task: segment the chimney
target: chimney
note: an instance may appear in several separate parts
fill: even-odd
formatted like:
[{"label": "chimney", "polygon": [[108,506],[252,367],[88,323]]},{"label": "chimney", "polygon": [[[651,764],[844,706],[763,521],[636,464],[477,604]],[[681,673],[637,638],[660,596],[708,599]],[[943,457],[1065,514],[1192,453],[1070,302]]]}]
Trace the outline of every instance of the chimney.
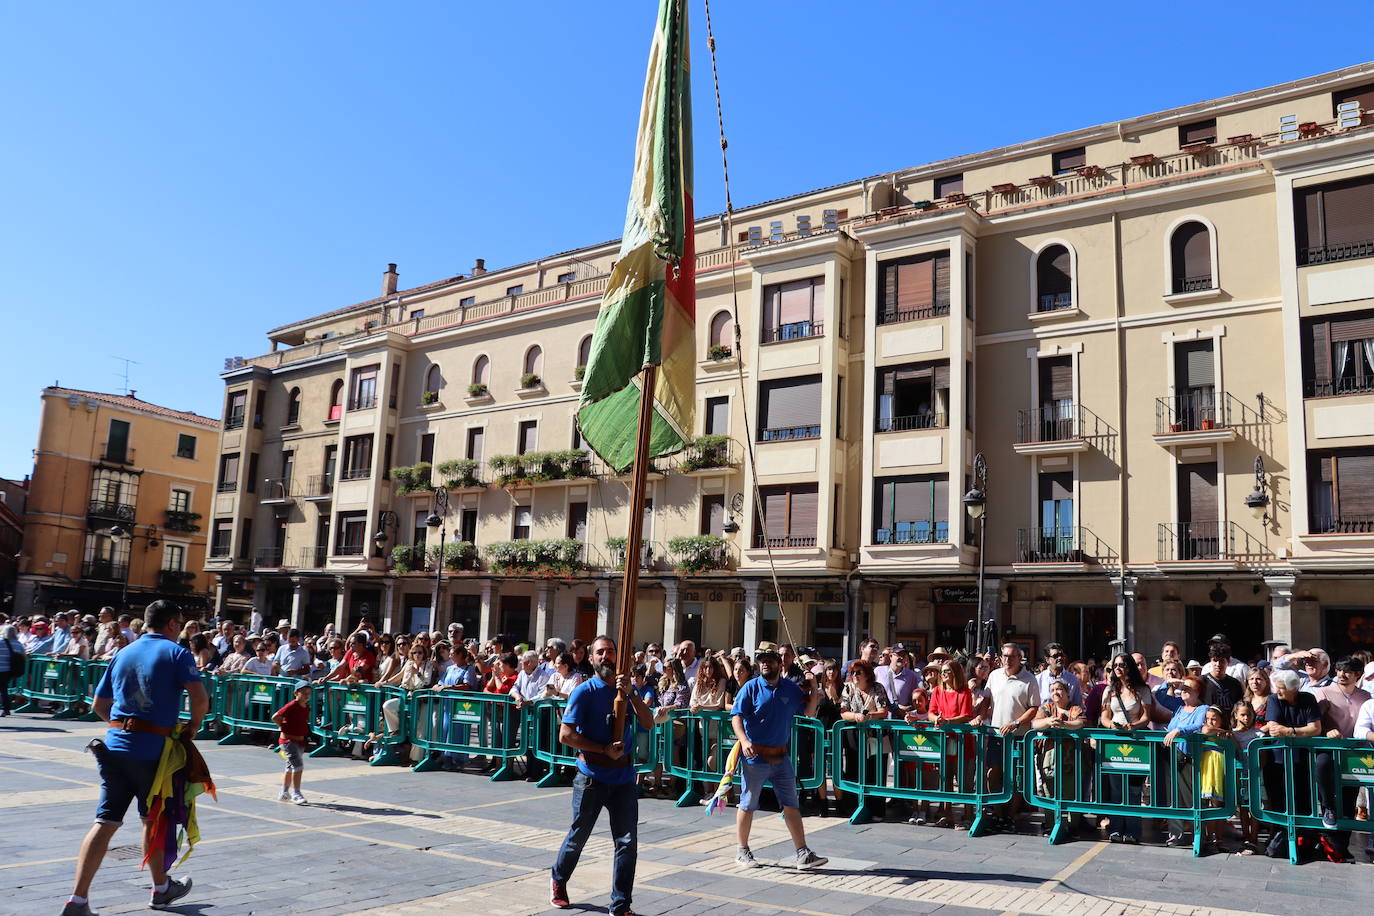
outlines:
[{"label": "chimney", "polygon": [[382,296],[392,296],[397,292],[398,276],[395,263],[388,263],[386,272],[383,274],[382,289]]},{"label": "chimney", "polygon": [[478,257],[471,272],[472,277],[483,275],[487,272],[484,259]]}]

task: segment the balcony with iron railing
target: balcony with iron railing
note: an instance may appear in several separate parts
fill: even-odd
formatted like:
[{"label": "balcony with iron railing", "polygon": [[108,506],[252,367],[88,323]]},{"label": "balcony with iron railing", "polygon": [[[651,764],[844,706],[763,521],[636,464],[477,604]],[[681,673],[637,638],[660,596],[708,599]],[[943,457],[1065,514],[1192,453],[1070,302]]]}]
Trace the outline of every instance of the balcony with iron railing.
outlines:
[{"label": "balcony with iron railing", "polygon": [[164,569],[159,571],[158,578],[158,588],[162,591],[170,593],[185,593],[191,590],[196,574],[190,571],[178,569]]},{"label": "balcony with iron railing", "polygon": [[334,487],[334,474],[317,474],[308,476],[305,491],[301,494],[305,500],[321,500],[331,498]]},{"label": "balcony with iron railing", "polygon": [[209,548],[208,557],[215,560],[226,560],[231,558],[231,545],[227,543],[212,543]]},{"label": "balcony with iron railing", "polygon": [[932,429],[942,429],[948,427],[948,417],[944,412],[927,412],[906,416],[880,416],[877,420],[875,426],[875,432],[889,432]]},{"label": "balcony with iron railing", "polygon": [[1272,560],[1272,552],[1262,543],[1232,521],[1208,521],[1162,523],[1158,525],[1158,563],[1193,563],[1204,562],[1238,564],[1250,561],[1260,562]]},{"label": "balcony with iron railing", "polygon": [[1098,563],[1110,557],[1111,553],[1093,533],[1081,526],[1038,526],[1018,529],[1017,546],[1017,564],[1071,564],[1076,565]]},{"label": "balcony with iron railing", "polygon": [[759,431],[759,442],[765,442],[806,440],[820,438],[820,424],[775,428],[764,428]]},{"label": "balcony with iron railing", "polygon": [[726,473],[738,468],[741,462],[741,450],[735,440],[725,437],[707,435],[694,440],[678,457],[677,467],[682,473],[703,476]]},{"label": "balcony with iron railing", "polygon": [[349,406],[349,411],[369,409],[375,407],[377,403],[377,397],[375,391],[356,394],[350,399]]},{"label": "balcony with iron railing", "polygon": [[1356,534],[1361,535],[1374,534],[1374,515],[1362,514],[1347,514],[1336,516],[1313,516],[1310,528],[1310,534]]},{"label": "balcony with iron railing", "polygon": [[322,569],[327,566],[328,548],[324,546],[299,547],[298,568],[307,569]]},{"label": "balcony with iron railing", "polygon": [[756,532],[753,541],[754,549],[798,549],[813,548],[817,547],[818,539],[814,536],[798,536],[790,535],[765,537],[762,532]]},{"label": "balcony with iron railing", "polygon": [[232,430],[241,429],[245,425],[246,411],[244,407],[239,407],[226,413],[223,426],[224,430]]},{"label": "balcony with iron railing", "polygon": [[96,499],[89,501],[87,515],[91,518],[129,522],[133,521],[135,514],[135,505],[114,501]]},{"label": "balcony with iron railing", "polygon": [[360,542],[355,543],[342,543],[336,544],[330,555],[336,557],[360,557],[366,555],[366,543]]},{"label": "balcony with iron railing", "polygon": [[947,300],[936,302],[929,306],[912,309],[899,310],[895,309],[878,309],[875,322],[878,326],[923,320],[948,316],[950,312],[950,304]]},{"label": "balcony with iron railing", "polygon": [[674,538],[668,544],[669,561],[681,575],[728,571],[737,568],[739,560],[738,552],[734,546],[722,537],[703,535],[699,536]]},{"label": "balcony with iron railing", "polygon": [[1187,393],[1156,398],[1156,428],[1154,438],[1163,445],[1232,441],[1238,437],[1238,427],[1258,423],[1258,414],[1226,392],[1216,392],[1206,389],[1196,389]]},{"label": "balcony with iron railing", "polygon": [[105,463],[119,465],[131,465],[135,463],[135,450],[126,444],[106,442],[102,444],[100,452],[100,460]]},{"label": "balcony with iron railing", "polygon": [[1362,240],[1350,242],[1313,247],[1299,248],[1297,252],[1298,266],[1307,266],[1374,257],[1374,240]]},{"label": "balcony with iron railing", "polygon": [[294,496],[293,489],[293,481],[289,478],[264,478],[259,497],[261,503],[283,503],[288,501]]},{"label": "balcony with iron railing", "polygon": [[1109,426],[1092,411],[1077,403],[1064,401],[1043,405],[1039,407],[1019,409],[1017,419],[1017,437],[1012,449],[1019,454],[1052,455],[1086,451],[1094,441],[1112,434]]},{"label": "balcony with iron railing", "polygon": [[127,563],[117,563],[111,560],[99,559],[91,559],[83,562],[81,574],[83,579],[88,579],[102,581],[116,581],[121,582],[127,580],[129,569]]},{"label": "balcony with iron railing", "polygon": [[1181,295],[1191,293],[1209,291],[1215,288],[1212,276],[1208,274],[1191,277],[1181,276],[1173,277],[1171,288],[1174,295]]},{"label": "balcony with iron railing", "polygon": [[1037,313],[1041,314],[1069,309],[1073,307],[1073,297],[1071,291],[1063,291],[1059,292],[1038,294],[1036,303]]},{"label": "balcony with iron railing", "polygon": [[254,564],[255,568],[264,569],[276,569],[284,567],[285,552],[283,548],[264,548],[257,551]]},{"label": "balcony with iron railing", "polygon": [[874,530],[873,544],[881,546],[892,545],[949,544],[949,525],[947,521],[915,520],[913,521],[896,521],[889,527],[881,527]]},{"label": "balcony with iron railing", "polygon": [[356,467],[349,467],[344,469],[341,474],[341,480],[345,481],[356,480],[364,480],[370,478],[372,474],[372,469],[371,465]]},{"label": "balcony with iron railing", "polygon": [[816,320],[807,320],[782,324],[775,327],[764,327],[761,332],[761,344],[767,344],[824,337],[824,331],[823,322]]},{"label": "balcony with iron railing", "polygon": [[201,514],[186,510],[166,509],[164,527],[170,531],[193,533],[200,530],[200,526],[196,523],[202,518]]},{"label": "balcony with iron railing", "polygon": [[[640,570],[651,570],[656,568],[661,558],[665,556],[666,552],[662,546],[655,542],[645,540],[640,543]],[[606,544],[605,568],[625,570],[627,545],[619,543],[615,538]]]},{"label": "balcony with iron railing", "polygon": [[237,491],[237,479],[220,480],[216,486],[216,492],[223,493],[231,493]]},{"label": "balcony with iron railing", "polygon": [[1340,378],[1318,377],[1304,380],[1304,396],[1309,398],[1322,397],[1336,397],[1361,394],[1374,394],[1374,374],[1359,376],[1352,374]]}]

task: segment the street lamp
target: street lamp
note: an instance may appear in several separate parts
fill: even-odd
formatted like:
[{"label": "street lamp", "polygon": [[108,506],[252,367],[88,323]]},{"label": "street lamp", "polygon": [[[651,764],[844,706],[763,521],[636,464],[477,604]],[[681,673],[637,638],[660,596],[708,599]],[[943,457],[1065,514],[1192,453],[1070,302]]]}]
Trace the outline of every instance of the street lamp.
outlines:
[{"label": "street lamp", "polygon": [[979,524],[979,548],[976,626],[973,643],[973,654],[981,654],[984,640],[983,603],[985,555],[987,468],[983,454],[979,452],[974,457],[972,487],[963,497],[962,501],[970,518]]},{"label": "street lamp", "polygon": [[437,625],[439,606],[439,598],[442,585],[442,575],[444,563],[444,548],[446,533],[446,518],[448,510],[448,490],[442,486],[435,486],[433,511],[426,517],[425,524],[429,529],[440,529],[440,539],[436,567],[436,575],[431,612],[431,626]]},{"label": "street lamp", "polygon": [[128,611],[127,594],[129,572],[129,563],[130,559],[127,546],[131,541],[132,537],[121,525],[115,525],[110,528],[110,535],[117,545],[126,548],[126,559],[121,594],[121,611]]},{"label": "street lamp", "polygon": [[390,510],[382,510],[379,514],[379,529],[373,536],[372,540],[378,551],[378,556],[384,556],[384,547],[389,538],[386,528],[399,529],[399,519],[396,513]]},{"label": "street lamp", "polygon": [[1255,484],[1253,489],[1245,498],[1244,502],[1254,518],[1267,522],[1269,499],[1265,490],[1265,471],[1262,456],[1256,456],[1254,464],[1255,478]]}]

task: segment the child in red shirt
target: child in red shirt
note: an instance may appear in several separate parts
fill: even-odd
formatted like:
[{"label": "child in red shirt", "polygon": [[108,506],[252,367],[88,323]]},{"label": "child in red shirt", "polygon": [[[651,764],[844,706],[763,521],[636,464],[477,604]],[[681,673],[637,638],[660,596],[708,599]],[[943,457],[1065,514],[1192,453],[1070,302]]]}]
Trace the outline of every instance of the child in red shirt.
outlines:
[{"label": "child in red shirt", "polygon": [[271,718],[279,727],[279,753],[287,760],[279,801],[290,802],[300,805],[308,804],[300,789],[305,757],[306,736],[309,730],[309,717],[311,686],[303,681],[294,690],[294,699],[283,706]]}]

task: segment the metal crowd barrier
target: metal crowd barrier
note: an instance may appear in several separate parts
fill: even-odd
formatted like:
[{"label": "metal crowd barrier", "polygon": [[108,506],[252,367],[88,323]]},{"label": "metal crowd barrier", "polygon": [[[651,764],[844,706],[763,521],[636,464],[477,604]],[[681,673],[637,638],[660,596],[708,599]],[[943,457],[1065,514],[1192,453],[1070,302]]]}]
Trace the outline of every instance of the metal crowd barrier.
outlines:
[{"label": "metal crowd barrier", "polygon": [[[714,793],[715,787],[725,774],[725,766],[731,749],[736,742],[730,711],[700,711],[674,710],[667,721],[660,725],[660,751],[665,772],[685,781],[685,790],[675,803],[676,808],[696,805],[702,797],[698,783],[706,783],[706,796]],[[796,715],[789,745],[789,755],[793,764],[799,790],[815,789],[824,782],[827,744],[824,726],[816,719]]]},{"label": "metal crowd barrier", "polygon": [[278,732],[278,726],[271,720],[276,711],[293,699],[296,679],[279,677],[254,675],[226,675],[217,679],[220,685],[220,710],[217,720],[229,730],[218,742],[222,746],[246,742],[245,731]]},{"label": "metal crowd barrier", "polygon": [[76,718],[80,713],[78,707],[86,702],[86,684],[82,661],[78,658],[43,655],[28,655],[20,693],[28,701],[16,711],[21,712],[36,710],[39,702],[63,704],[66,708],[53,714],[54,719]]},{"label": "metal crowd barrier", "polygon": [[[215,724],[219,721],[222,702],[220,686],[221,678],[212,674],[202,673],[202,683],[206,690],[209,704],[207,712],[195,737],[197,739],[204,739],[212,737]],[[181,706],[179,716],[179,721],[190,721],[190,695],[183,690],[180,701]]]},{"label": "metal crowd barrier", "polygon": [[492,782],[517,778],[511,762],[526,753],[528,746],[526,720],[510,695],[454,690],[422,690],[411,693],[409,703],[411,744],[429,753],[411,769],[421,773],[441,766],[438,753],[483,756],[500,760],[502,764],[491,777]]},{"label": "metal crowd barrier", "polygon": [[[539,700],[527,707],[527,732],[534,757],[548,765],[548,771],[536,784],[542,787],[564,784],[569,780],[568,768],[576,769],[577,751],[558,740],[563,711],[567,703],[566,698],[554,697]],[[636,726],[636,741],[633,749],[636,772],[642,774],[654,772],[661,764],[662,727],[656,725],[644,736]]]},{"label": "metal crowd barrier", "polygon": [[[1015,738],[1002,738],[989,726],[948,725],[937,728],[891,719],[861,722],[839,721],[832,727],[830,737],[830,775],[836,787],[859,798],[850,824],[866,823],[871,817],[867,800],[877,798],[960,804],[975,811],[968,835],[979,836],[987,832],[986,809],[1012,800],[1016,771]],[[998,767],[1002,774],[1000,787],[992,789],[989,771]]]},{"label": "metal crowd barrier", "polygon": [[79,721],[98,721],[99,717],[93,710],[96,690],[110,664],[109,660],[90,660],[82,663],[84,689],[85,697],[84,701],[89,708],[86,712],[79,717]]},{"label": "metal crowd barrier", "polygon": [[[1020,741],[1024,771],[1020,789],[1027,803],[1044,811],[1051,822],[1050,844],[1067,839],[1064,815],[1071,814],[1174,820],[1189,825],[1193,832],[1193,854],[1200,856],[1204,842],[1203,822],[1228,819],[1236,814],[1239,800],[1237,749],[1233,741],[1196,734],[1177,735],[1171,747],[1165,744],[1165,731],[1084,728],[1075,730],[1046,729],[1029,731]],[[1151,781],[1148,802],[1130,804],[1130,799],[1147,778]],[[1121,800],[1109,803],[1108,781],[1115,781]]]},{"label": "metal crowd barrier", "polygon": [[1365,740],[1320,738],[1264,738],[1251,741],[1245,756],[1245,772],[1249,787],[1249,811],[1256,820],[1272,824],[1286,832],[1290,863],[1297,864],[1299,860],[1299,831],[1329,831],[1322,823],[1323,796],[1337,817],[1336,831],[1370,831],[1371,821],[1355,819],[1355,799],[1360,787],[1374,793],[1374,746]]},{"label": "metal crowd barrier", "polygon": [[[368,763],[375,766],[401,762],[400,747],[407,739],[407,692],[398,687],[361,684],[316,683],[311,686],[311,731],[321,742],[308,756],[315,757],[342,754],[355,742],[369,740],[382,749]],[[398,718],[398,729],[392,733],[386,726],[384,704],[390,700],[398,701],[392,708]]]}]

